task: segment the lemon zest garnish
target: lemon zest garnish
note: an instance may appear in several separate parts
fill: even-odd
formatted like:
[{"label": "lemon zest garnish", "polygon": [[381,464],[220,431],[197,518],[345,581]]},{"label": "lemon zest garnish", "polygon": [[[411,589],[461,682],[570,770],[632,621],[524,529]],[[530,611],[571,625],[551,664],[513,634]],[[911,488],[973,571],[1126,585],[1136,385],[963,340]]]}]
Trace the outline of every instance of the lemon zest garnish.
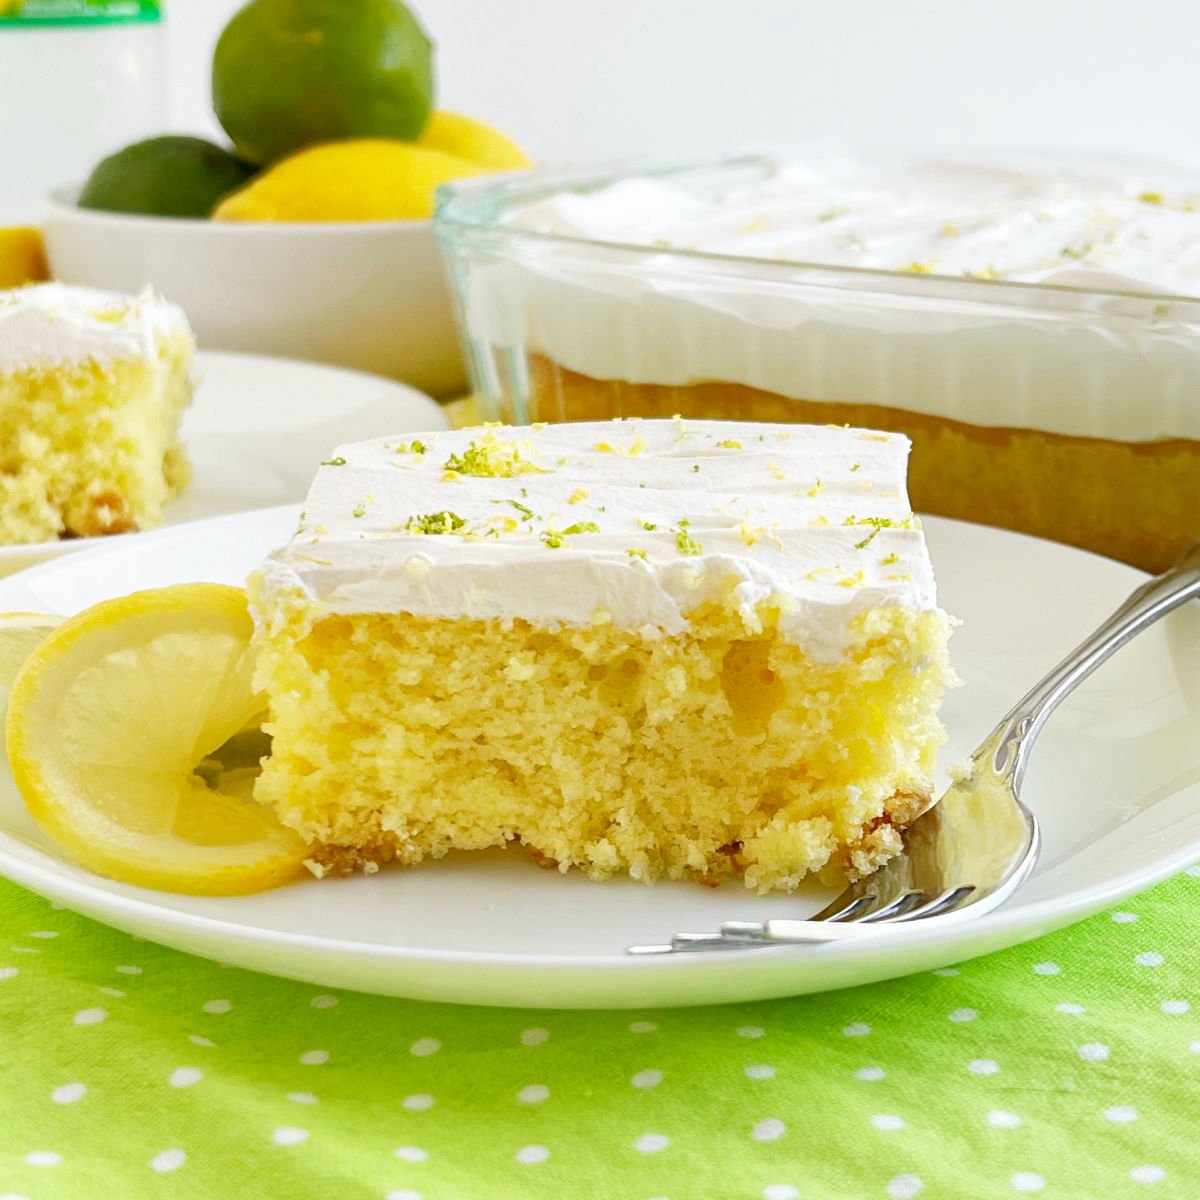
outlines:
[{"label": "lemon zest garnish", "polygon": [[120,325],[135,312],[132,306],[125,305],[91,310],[87,314],[90,318],[109,324]]},{"label": "lemon zest garnish", "polygon": [[411,534],[436,536],[437,535],[455,534],[466,535],[459,532],[466,527],[466,520],[450,510],[412,516],[403,526],[399,527],[401,531]]},{"label": "lemon zest garnish", "polygon": [[911,514],[906,518],[896,520],[891,518],[877,517],[864,517],[860,518],[853,515],[848,516],[843,522],[843,526],[871,526],[871,532],[861,541],[855,544],[855,549],[865,549],[877,535],[881,529],[890,528],[910,529],[914,527],[915,517]]},{"label": "lemon zest garnish", "polygon": [[599,532],[599,528],[594,522],[587,521],[574,524],[560,531],[552,528],[546,528],[538,537],[547,547],[556,549],[562,546],[566,537],[589,532]]},{"label": "lemon zest garnish", "polygon": [[593,449],[601,452],[630,457],[640,455],[645,450],[647,442],[639,433],[628,448],[617,447],[607,442],[594,443]]},{"label": "lemon zest garnish", "polygon": [[688,530],[689,523],[686,519],[680,521],[675,537],[676,546],[680,554],[687,556],[700,556],[703,552],[702,546],[693,538]]},{"label": "lemon zest garnish", "polygon": [[532,455],[532,446],[528,441],[523,446],[498,438],[494,432],[487,430],[481,438],[471,442],[461,454],[452,454],[444,464],[447,475],[495,478],[507,478],[530,473],[547,474],[548,470],[539,466],[529,458],[522,457],[522,450]]}]

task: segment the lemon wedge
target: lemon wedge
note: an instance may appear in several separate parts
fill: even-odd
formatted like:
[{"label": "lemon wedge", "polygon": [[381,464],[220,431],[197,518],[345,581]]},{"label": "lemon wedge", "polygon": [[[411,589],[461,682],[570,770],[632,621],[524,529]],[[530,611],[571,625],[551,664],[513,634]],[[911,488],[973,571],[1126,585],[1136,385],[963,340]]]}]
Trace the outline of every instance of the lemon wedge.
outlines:
[{"label": "lemon wedge", "polygon": [[60,624],[33,650],[12,685],[7,716],[7,747],[14,778],[30,811],[45,832],[90,869],[122,881],[171,891],[231,895],[266,889],[298,876],[306,853],[305,843],[251,797],[256,762],[246,747],[265,748],[254,731],[266,705],[252,687],[251,622],[242,590],[216,584],[190,584],[139,593],[100,604]]}]

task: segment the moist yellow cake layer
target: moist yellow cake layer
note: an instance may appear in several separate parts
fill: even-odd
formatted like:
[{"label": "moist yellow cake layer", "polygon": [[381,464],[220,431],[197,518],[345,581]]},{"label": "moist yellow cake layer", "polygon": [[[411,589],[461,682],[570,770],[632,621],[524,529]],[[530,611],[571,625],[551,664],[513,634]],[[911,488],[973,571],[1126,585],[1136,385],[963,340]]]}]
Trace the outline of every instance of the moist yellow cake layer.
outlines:
[{"label": "moist yellow cake layer", "polygon": [[32,366],[0,373],[0,543],[28,543],[75,536],[90,536],[148,528],[161,523],[163,505],[180,491],[190,472],[177,433],[181,416],[191,398],[190,364],[193,346],[190,338],[182,334],[159,339],[157,361],[138,356],[51,366]]},{"label": "moist yellow cake layer", "polygon": [[738,874],[754,890],[794,889],[810,871],[830,877],[871,871],[899,849],[899,830],[928,804],[934,756],[944,736],[936,711],[951,674],[946,653],[949,620],[937,610],[917,614],[892,605],[856,617],[852,643],[841,660],[821,663],[775,634],[776,612],[769,601],[757,611],[763,625],[752,633],[735,610],[714,602],[690,613],[687,633],[669,638],[612,627],[542,629],[521,621],[506,622],[378,614],[317,619],[305,594],[263,597],[251,583],[257,622],[258,686],[269,694],[272,749],[254,794],[315,845],[311,864],[317,873],[436,858],[450,851],[519,844],[541,862],[603,878],[622,871],[642,880],[691,878],[710,883]]},{"label": "moist yellow cake layer", "polygon": [[616,416],[715,418],[781,422],[847,424],[905,433],[914,441],[909,470],[909,495],[916,511],[994,525],[1075,545],[1156,572],[1166,569],[1200,533],[1196,499],[1200,494],[1200,443],[1179,439],[1132,443],[1060,435],[1027,429],[985,427],[900,409],[850,402],[812,402],[728,382],[699,382],[678,386],[593,379],[537,355],[530,357],[532,410],[538,420],[593,420]]}]

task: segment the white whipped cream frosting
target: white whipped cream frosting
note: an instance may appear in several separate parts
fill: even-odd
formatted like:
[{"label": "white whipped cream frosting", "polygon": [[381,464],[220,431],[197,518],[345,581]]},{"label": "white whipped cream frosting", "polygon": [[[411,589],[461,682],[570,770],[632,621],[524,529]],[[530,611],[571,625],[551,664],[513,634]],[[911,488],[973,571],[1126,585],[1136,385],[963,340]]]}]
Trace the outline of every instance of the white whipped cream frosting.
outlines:
[{"label": "white whipped cream frosting", "polygon": [[[263,570],[265,593],[302,593],[323,613],[350,614],[407,612],[426,616],[527,621],[539,625],[583,625],[611,621],[623,628],[678,633],[687,627],[689,611],[705,601],[730,595],[752,629],[758,605],[773,598],[781,604],[780,632],[822,656],[837,656],[852,636],[850,623],[866,609],[895,604],[922,611],[936,606],[934,580],[923,534],[912,520],[904,486],[909,444],[905,437],[846,428],[668,420],[633,420],[517,428],[497,427],[424,435],[415,442],[390,439],[340,447],[318,471],[295,539],[270,557]],[[452,473],[455,456],[480,453],[493,464],[518,454],[520,474],[482,477]],[[421,534],[448,521],[463,522],[454,534]]]},{"label": "white whipped cream frosting", "polygon": [[[705,196],[669,180],[630,177],[593,192],[563,192],[512,210],[505,225],[518,233],[502,250],[467,265],[466,316],[469,333],[488,349],[524,348],[592,378],[674,386],[710,381],[740,384],[794,399],[871,404],[985,426],[1134,442],[1200,437],[1200,309],[1187,298],[1200,296],[1200,194],[1155,190],[1155,180],[1029,174],[980,166],[944,164],[889,171],[849,162],[781,165],[759,182]],[[820,266],[899,272],[890,276],[820,274]],[[522,230],[563,235],[569,240],[520,239]],[[688,259],[679,249],[741,257]],[[645,248],[616,252],[598,242]],[[971,277],[1027,285],[1010,289]]]},{"label": "white whipped cream frosting", "polygon": [[1145,180],[1117,180],[1079,174],[1051,176],[956,164],[930,164],[888,173],[849,161],[819,164],[788,163],[758,183],[707,199],[653,178],[629,178],[592,193],[564,193],[532,205],[512,217],[514,227],[663,249],[685,249],[787,262],[982,278],[1200,298],[1200,183],[1195,193],[1163,194]]},{"label": "white whipped cream frosting", "polygon": [[30,367],[94,361],[102,364],[130,357],[155,358],[159,338],[180,334],[191,337],[188,321],[182,310],[147,291],[136,297],[124,294],[58,283],[45,283],[0,291],[0,369],[13,370]]}]

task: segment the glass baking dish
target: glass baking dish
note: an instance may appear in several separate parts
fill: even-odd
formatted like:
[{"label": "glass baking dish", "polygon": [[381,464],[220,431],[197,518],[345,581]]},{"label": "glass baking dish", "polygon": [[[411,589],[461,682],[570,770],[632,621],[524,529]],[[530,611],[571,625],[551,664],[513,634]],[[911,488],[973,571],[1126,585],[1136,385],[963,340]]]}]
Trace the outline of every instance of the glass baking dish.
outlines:
[{"label": "glass baking dish", "polygon": [[591,192],[632,176],[655,177],[704,197],[762,180],[778,166],[772,157],[742,157],[704,165],[579,173],[550,172],[450,185],[443,192],[435,223],[451,277],[477,403],[483,419],[518,423],[630,416],[673,416],[849,424],[906,432],[914,441],[909,488],[916,510],[992,524],[1070,543],[1156,571],[1200,533],[1200,300],[1160,295],[779,261],[537,232],[507,225],[522,209],[561,192]]}]

